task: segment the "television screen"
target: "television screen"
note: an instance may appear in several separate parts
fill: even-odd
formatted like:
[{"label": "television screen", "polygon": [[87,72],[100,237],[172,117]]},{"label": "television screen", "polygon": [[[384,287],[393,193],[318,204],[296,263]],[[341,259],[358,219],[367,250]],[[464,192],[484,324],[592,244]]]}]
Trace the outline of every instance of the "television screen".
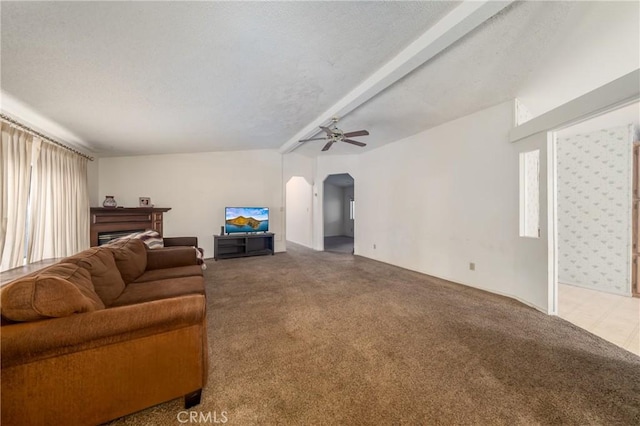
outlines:
[{"label": "television screen", "polygon": [[225,233],[267,232],[269,228],[269,208],[265,207],[225,207]]}]

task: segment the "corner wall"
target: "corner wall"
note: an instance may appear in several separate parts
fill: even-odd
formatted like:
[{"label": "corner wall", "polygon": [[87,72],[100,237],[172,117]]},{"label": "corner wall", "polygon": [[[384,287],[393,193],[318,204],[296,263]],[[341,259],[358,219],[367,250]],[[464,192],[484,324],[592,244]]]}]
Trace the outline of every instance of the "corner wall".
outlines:
[{"label": "corner wall", "polygon": [[312,247],[312,186],[307,180],[300,176],[292,176],[286,183],[285,193],[286,195],[285,211],[286,215],[286,240],[310,248]]},{"label": "corner wall", "polygon": [[89,195],[89,206],[101,206],[104,199],[104,195],[100,198],[99,185],[99,159],[97,158],[92,161],[88,161],[87,172],[87,184]]},{"label": "corner wall", "polygon": [[313,190],[315,163],[315,159],[295,153],[289,153],[282,156],[283,167],[282,172],[282,179],[284,187],[286,214],[285,236],[287,240],[313,249]]}]

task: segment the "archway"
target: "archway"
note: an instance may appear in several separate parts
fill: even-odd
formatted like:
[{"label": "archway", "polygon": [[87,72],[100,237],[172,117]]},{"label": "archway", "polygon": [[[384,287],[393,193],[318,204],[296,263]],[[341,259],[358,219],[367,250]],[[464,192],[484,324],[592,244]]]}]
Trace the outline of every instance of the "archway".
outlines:
[{"label": "archway", "polygon": [[355,207],[355,183],[353,177],[347,173],[329,175],[323,182],[323,228],[324,250],[339,253],[354,254]]}]

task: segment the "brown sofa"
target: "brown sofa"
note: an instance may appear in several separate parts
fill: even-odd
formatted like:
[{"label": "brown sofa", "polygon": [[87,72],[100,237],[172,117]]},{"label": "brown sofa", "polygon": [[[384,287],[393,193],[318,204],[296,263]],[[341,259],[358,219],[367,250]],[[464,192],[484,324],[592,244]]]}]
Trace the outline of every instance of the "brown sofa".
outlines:
[{"label": "brown sofa", "polygon": [[201,390],[206,383],[208,354],[204,278],[193,247],[174,247],[150,250],[139,240],[127,240],[108,247],[91,248],[4,286],[0,292],[2,321],[1,334],[1,421],[2,425],[75,424],[98,424],[184,395],[186,408],[199,403]]}]

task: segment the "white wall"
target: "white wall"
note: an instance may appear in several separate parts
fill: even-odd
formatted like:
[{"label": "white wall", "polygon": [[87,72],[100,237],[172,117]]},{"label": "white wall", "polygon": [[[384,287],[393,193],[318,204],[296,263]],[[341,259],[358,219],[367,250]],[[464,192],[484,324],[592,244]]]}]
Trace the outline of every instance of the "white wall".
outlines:
[{"label": "white wall", "polygon": [[632,145],[635,132],[632,125],[609,128],[587,133],[558,137],[557,143],[558,187],[558,278],[559,282],[617,294],[631,295],[631,241]]},{"label": "white wall", "polygon": [[[507,140],[513,117],[512,103],[508,102],[453,121],[405,139],[362,154],[356,157],[322,157],[318,158],[317,179],[331,173],[349,173],[354,177],[357,208],[355,226],[355,253],[364,256],[417,271],[514,297],[546,311],[548,300],[548,267],[546,205],[541,210],[542,239],[522,238],[518,236],[519,201],[518,182],[519,150],[541,149],[541,199],[546,199],[546,135],[538,135],[515,145]],[[469,271],[469,262],[476,263],[476,271]]]},{"label": "white wall", "polygon": [[284,251],[284,221],[282,169],[282,156],[276,150],[254,150],[250,151],[219,152],[106,158],[99,159],[99,192],[102,197],[107,194],[114,195],[119,204],[128,207],[138,206],[138,197],[148,196],[156,207],[172,207],[164,216],[164,236],[197,236],[201,247],[205,248],[205,257],[213,257],[213,235],[219,233],[224,221],[224,206],[264,206],[270,208],[270,231],[276,234],[276,251]]},{"label": "white wall", "polygon": [[342,235],[353,237],[354,235],[354,221],[350,219],[350,200],[354,198],[354,186],[348,186],[342,188],[343,194],[343,226]]},{"label": "white wall", "polygon": [[313,244],[312,239],[312,186],[305,178],[298,176],[292,176],[286,184],[286,240],[311,248]]},{"label": "white wall", "polygon": [[339,236],[343,235],[344,224],[343,215],[344,209],[343,194],[343,190],[341,187],[325,182],[324,185],[323,211],[324,225],[324,237],[335,236]]},{"label": "white wall", "polygon": [[291,177],[296,176],[303,177],[309,184],[313,185],[315,176],[315,159],[295,153],[284,154],[283,159],[283,181],[284,183],[288,182]]},{"label": "white wall", "polygon": [[[313,207],[313,192],[315,163],[315,159],[295,153],[289,153],[283,156],[282,179],[285,186],[286,204],[287,214],[285,234],[287,240],[312,248],[313,246],[313,227],[312,223],[314,214]],[[289,183],[292,182],[292,178],[300,178],[305,181],[296,180],[292,187],[289,187]],[[290,220],[289,215],[296,215]],[[291,188],[292,193],[288,193]]]},{"label": "white wall", "polygon": [[543,67],[528,79],[516,95],[533,115],[537,116],[639,68],[640,64],[640,2],[624,2],[602,1],[590,3],[590,7],[575,7],[581,12],[573,16],[573,20],[566,23],[562,29],[567,35],[561,44],[552,47]]},{"label": "white wall", "polygon": [[96,158],[94,161],[89,161],[88,164],[87,171],[89,199],[89,205],[94,207],[97,206],[102,206],[102,201],[103,203],[105,197],[100,195],[99,188],[99,159]]}]

